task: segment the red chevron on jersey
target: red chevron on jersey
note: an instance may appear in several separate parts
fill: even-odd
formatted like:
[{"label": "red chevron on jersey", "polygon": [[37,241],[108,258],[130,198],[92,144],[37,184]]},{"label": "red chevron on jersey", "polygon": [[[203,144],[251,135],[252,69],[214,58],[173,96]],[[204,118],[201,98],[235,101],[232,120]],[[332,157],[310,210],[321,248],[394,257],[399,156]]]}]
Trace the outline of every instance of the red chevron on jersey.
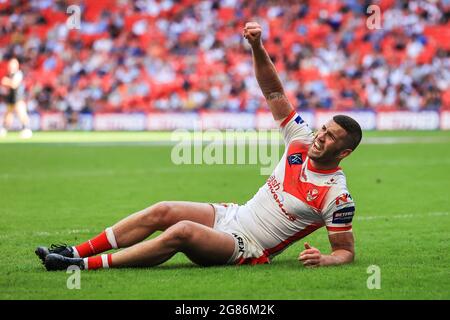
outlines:
[{"label": "red chevron on jersey", "polygon": [[299,141],[294,141],[289,147],[288,149],[285,167],[285,175],[283,185],[284,191],[294,196],[315,209],[320,211],[323,207],[325,197],[331,186],[318,186],[300,179],[300,175],[302,170],[302,165],[293,165],[289,163],[289,156],[297,154],[301,154],[302,158],[306,159],[309,146],[304,144]]}]

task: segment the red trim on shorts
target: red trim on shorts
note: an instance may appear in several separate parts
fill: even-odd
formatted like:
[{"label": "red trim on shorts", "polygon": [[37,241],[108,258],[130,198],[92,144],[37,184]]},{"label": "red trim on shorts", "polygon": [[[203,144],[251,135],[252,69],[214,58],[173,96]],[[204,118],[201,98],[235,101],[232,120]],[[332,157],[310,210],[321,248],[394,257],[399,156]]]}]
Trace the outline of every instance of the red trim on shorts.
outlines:
[{"label": "red trim on shorts", "polygon": [[269,259],[264,253],[263,255],[257,258],[245,258],[241,257],[236,263],[238,265],[251,264],[249,265],[264,264],[270,263]]},{"label": "red trim on shorts", "polygon": [[294,116],[296,114],[296,110],[292,110],[290,114],[289,114],[287,118],[284,119],[280,125],[280,127],[284,127]]}]

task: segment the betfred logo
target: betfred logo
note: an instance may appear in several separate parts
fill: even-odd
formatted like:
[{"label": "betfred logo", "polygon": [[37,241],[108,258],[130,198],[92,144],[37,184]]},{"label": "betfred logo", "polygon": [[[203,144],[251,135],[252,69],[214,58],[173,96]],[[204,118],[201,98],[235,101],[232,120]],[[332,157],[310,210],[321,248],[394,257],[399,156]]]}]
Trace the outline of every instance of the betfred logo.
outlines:
[{"label": "betfred logo", "polygon": [[335,203],[337,206],[341,204],[347,203],[349,200],[353,200],[350,194],[348,193],[344,193],[346,194],[343,194],[336,198]]},{"label": "betfred logo", "polygon": [[351,206],[353,207],[347,207],[339,210],[333,213],[333,217],[332,222],[334,224],[346,224],[351,223],[354,215],[355,209],[355,207]]}]

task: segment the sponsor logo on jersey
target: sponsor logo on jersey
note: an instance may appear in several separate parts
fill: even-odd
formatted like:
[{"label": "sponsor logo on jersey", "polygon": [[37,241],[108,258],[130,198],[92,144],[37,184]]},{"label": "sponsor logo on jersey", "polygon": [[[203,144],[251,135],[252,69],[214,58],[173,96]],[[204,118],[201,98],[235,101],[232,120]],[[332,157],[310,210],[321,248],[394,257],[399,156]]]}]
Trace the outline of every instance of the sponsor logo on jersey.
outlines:
[{"label": "sponsor logo on jersey", "polygon": [[246,252],[245,251],[244,241],[243,241],[242,237],[241,237],[235,233],[232,233],[233,236],[237,239],[238,243],[239,252],[242,253]]},{"label": "sponsor logo on jersey", "polygon": [[301,165],[303,163],[302,154],[300,153],[296,153],[288,156],[288,161],[289,165]]},{"label": "sponsor logo on jersey", "polygon": [[353,200],[350,194],[348,193],[346,193],[339,196],[335,199],[335,203],[338,207],[338,205],[347,203],[349,200]]},{"label": "sponsor logo on jersey", "polygon": [[274,195],[274,199],[276,196],[279,200],[279,202],[283,204],[284,202],[284,197],[282,193],[283,192],[276,192]]},{"label": "sponsor logo on jersey", "polygon": [[298,124],[300,124],[304,123],[304,121],[298,114],[294,121]]},{"label": "sponsor logo on jersey", "polygon": [[269,177],[267,181],[267,185],[269,186],[270,190],[274,192],[274,193],[279,190],[280,190],[281,186],[281,185],[276,179],[273,175]]},{"label": "sponsor logo on jersey", "polygon": [[319,191],[316,189],[311,189],[307,191],[307,201],[310,202],[316,199],[317,199],[318,195],[319,195]]},{"label": "sponsor logo on jersey", "polygon": [[276,192],[280,190],[281,186],[281,185],[276,179],[273,175],[267,180],[267,184],[272,195],[275,201],[282,212],[290,221],[295,221],[297,217],[287,212],[283,205],[284,199],[281,195],[281,192]]},{"label": "sponsor logo on jersey", "polygon": [[334,177],[329,180],[324,183],[327,185],[333,185],[337,184],[337,181]]},{"label": "sponsor logo on jersey", "polygon": [[347,207],[334,212],[333,214],[333,218],[332,223],[335,224],[346,224],[351,223],[354,215],[355,208],[356,207],[352,206],[351,207]]}]

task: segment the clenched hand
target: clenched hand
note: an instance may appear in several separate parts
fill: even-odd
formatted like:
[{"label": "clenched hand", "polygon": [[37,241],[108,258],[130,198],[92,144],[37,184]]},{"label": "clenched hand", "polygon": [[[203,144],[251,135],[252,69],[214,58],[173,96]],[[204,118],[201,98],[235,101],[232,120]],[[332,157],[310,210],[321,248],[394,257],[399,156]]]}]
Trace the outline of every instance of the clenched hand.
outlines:
[{"label": "clenched hand", "polygon": [[249,44],[253,47],[261,44],[261,37],[262,29],[260,25],[256,22],[247,22],[244,27],[243,34],[244,38],[246,38]]}]

